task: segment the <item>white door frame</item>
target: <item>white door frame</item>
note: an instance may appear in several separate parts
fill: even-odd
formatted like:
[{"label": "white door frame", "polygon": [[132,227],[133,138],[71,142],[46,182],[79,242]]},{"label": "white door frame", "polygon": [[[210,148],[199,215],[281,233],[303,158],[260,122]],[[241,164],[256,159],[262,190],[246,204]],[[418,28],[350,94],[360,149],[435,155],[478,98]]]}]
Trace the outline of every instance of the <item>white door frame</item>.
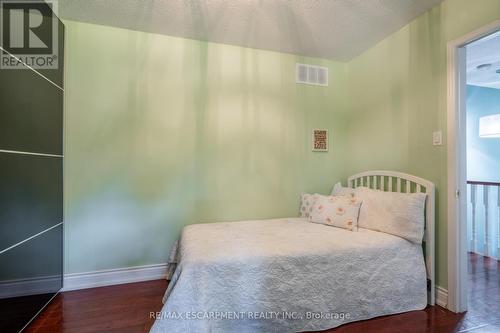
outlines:
[{"label": "white door frame", "polygon": [[448,196],[448,309],[455,312],[463,312],[467,310],[467,229],[466,146],[466,110],[465,106],[466,98],[466,62],[465,45],[492,33],[500,30],[500,19],[450,42],[447,46],[448,67],[447,108],[447,130]]}]

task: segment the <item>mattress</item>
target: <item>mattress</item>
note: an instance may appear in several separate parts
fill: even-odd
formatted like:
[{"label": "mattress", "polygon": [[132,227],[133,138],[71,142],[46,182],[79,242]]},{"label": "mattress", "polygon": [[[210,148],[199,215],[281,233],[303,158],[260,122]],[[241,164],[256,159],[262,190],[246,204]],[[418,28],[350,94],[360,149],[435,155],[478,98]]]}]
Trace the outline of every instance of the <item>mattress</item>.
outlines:
[{"label": "mattress", "polygon": [[158,313],[151,332],[290,332],[328,329],[350,322],[391,314],[424,309],[427,303],[426,274],[422,247],[396,236],[364,229],[352,232],[339,228],[312,223],[300,218],[277,219],[189,225],[183,229],[178,247],[178,265],[166,292],[162,311]]}]

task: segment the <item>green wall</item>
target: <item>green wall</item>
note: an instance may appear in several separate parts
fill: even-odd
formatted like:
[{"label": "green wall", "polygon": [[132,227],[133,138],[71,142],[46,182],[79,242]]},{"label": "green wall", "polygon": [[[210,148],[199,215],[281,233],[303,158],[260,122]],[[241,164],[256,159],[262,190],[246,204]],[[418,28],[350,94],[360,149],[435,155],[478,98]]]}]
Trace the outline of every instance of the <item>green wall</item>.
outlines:
[{"label": "green wall", "polygon": [[441,129],[446,139],[446,97],[447,81],[446,46],[447,42],[500,18],[500,0],[448,0],[427,12],[352,61],[348,65],[348,73],[350,101],[350,115],[348,120],[347,139],[348,144],[347,169],[351,172],[373,169],[387,169],[398,170],[417,175],[435,182],[438,192],[437,211],[437,284],[447,288],[447,233],[446,198],[447,174],[446,146],[432,146],[432,132]]},{"label": "green wall", "polygon": [[[200,222],[293,216],[297,216],[300,191],[328,193],[333,183],[345,177],[344,159],[347,100],[347,65],[331,61],[298,57],[293,55],[190,40],[96,25],[66,21],[67,58],[65,100],[65,272],[72,273],[166,262],[170,247],[184,225]],[[294,78],[296,61],[327,66],[330,71],[330,87],[297,85]],[[312,128],[328,128],[331,134],[331,148],[329,153],[311,152],[311,132]]]}]

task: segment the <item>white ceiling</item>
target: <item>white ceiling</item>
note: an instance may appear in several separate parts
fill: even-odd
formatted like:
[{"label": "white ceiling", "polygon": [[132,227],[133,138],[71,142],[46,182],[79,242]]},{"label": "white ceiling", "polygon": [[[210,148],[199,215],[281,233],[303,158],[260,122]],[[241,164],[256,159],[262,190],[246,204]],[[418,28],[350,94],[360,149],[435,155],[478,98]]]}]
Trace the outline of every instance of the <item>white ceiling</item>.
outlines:
[{"label": "white ceiling", "polygon": [[[500,89],[500,32],[486,37],[466,46],[467,57],[467,84],[499,89]],[[483,66],[485,69],[478,69],[477,66],[484,65],[489,64],[492,66]],[[499,73],[495,72],[499,69]]]},{"label": "white ceiling", "polygon": [[59,0],[59,12],[62,18],[105,25],[209,41],[331,59],[341,61],[347,61],[358,55],[443,0]]}]

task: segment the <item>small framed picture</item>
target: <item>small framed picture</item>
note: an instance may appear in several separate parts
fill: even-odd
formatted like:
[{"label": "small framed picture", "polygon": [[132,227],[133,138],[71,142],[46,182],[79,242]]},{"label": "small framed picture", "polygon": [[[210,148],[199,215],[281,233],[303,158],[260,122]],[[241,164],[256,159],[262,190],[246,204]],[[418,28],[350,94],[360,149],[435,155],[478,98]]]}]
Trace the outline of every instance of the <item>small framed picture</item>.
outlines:
[{"label": "small framed picture", "polygon": [[324,129],[314,129],[312,133],[312,151],[327,152],[329,147],[328,146],[329,141],[328,138],[328,130]]}]

